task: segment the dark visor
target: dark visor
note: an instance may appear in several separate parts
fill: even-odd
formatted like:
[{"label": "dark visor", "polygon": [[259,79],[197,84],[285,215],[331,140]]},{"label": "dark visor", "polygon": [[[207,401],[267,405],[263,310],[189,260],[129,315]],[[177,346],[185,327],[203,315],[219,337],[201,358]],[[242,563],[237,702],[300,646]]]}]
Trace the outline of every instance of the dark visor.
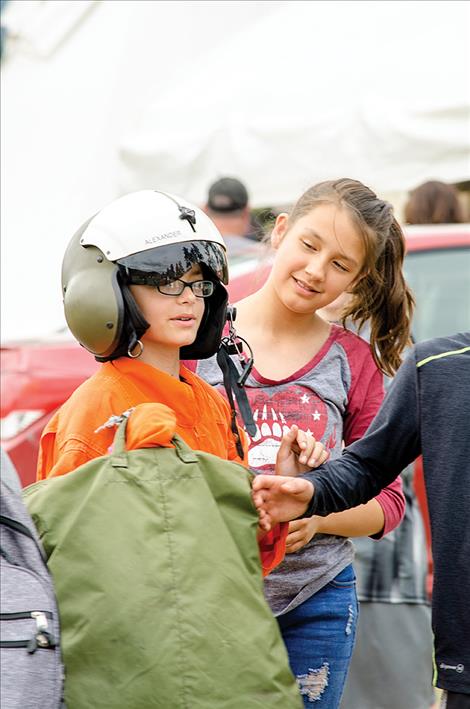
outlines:
[{"label": "dark visor", "polygon": [[228,284],[228,267],[224,248],[215,242],[205,241],[190,241],[160,246],[121,258],[117,260],[118,264],[132,270],[157,274],[161,276],[162,280],[169,281],[179,278],[192,268],[195,263],[203,264],[213,273],[216,278],[226,285]]}]

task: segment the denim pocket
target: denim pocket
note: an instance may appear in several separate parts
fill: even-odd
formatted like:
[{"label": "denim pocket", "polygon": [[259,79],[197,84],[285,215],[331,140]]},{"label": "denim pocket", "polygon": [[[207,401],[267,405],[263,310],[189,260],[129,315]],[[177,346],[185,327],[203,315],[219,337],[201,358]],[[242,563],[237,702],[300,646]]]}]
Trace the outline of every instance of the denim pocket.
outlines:
[{"label": "denim pocket", "polygon": [[356,583],[356,575],[352,564],[349,564],[333,579],[327,585],[340,589],[345,588],[350,588],[355,587]]}]

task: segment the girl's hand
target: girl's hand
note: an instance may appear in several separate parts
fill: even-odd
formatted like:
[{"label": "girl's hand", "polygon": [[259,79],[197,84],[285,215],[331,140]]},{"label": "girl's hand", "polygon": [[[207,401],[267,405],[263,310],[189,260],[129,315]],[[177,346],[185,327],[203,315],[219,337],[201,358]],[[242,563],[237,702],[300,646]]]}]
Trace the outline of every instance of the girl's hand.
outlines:
[{"label": "girl's hand", "polygon": [[318,532],[320,528],[322,518],[318,516],[311,516],[313,517],[294,520],[289,523],[289,532],[286,541],[286,553],[292,553],[297,551],[307,544]]},{"label": "girl's hand", "polygon": [[293,476],[304,473],[320,465],[326,461],[329,455],[321,442],[316,440],[313,436],[299,429],[297,425],[292,425],[289,431],[285,432],[282,438],[280,447],[277,454],[275,470],[276,475]]}]

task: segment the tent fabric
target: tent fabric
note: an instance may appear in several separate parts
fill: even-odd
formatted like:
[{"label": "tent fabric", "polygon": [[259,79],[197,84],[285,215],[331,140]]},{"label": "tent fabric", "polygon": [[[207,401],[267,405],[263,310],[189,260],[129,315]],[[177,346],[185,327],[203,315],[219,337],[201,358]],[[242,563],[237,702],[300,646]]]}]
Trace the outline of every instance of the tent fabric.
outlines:
[{"label": "tent fabric", "polygon": [[121,183],[123,190],[137,189],[152,179],[201,203],[205,198],[207,187],[218,174],[238,175],[249,187],[253,206],[290,203],[315,181],[348,175],[362,180],[380,192],[404,191],[431,177],[453,182],[469,178],[470,172],[470,65],[469,35],[470,7],[467,3],[425,3],[315,2],[292,2],[233,36],[222,49],[207,54],[187,70],[187,78],[162,95],[156,92],[138,124],[120,143]]},{"label": "tent fabric", "polygon": [[[42,336],[65,326],[60,280],[61,261],[68,242],[78,226],[103,206],[124,193],[118,179],[118,148],[121,138],[144,112],[150,92],[163,92],[173,85],[186,66],[260,16],[274,11],[270,3],[261,2],[162,2],[142,0],[97,1],[69,0],[9,0],[0,18],[7,32],[1,70],[1,219],[2,248],[1,275],[2,341]],[[145,187],[166,188],[152,176]]]},{"label": "tent fabric", "polygon": [[61,300],[60,266],[65,247],[78,225],[108,202],[129,190],[156,187],[203,203],[209,185],[221,174],[233,174],[247,183],[253,207],[289,203],[316,180],[345,175],[362,179],[382,194],[405,190],[428,178],[455,182],[469,177],[470,4],[456,1],[313,2],[246,0],[166,2],[127,0],[121,2],[9,0],[1,17],[7,33],[1,73],[2,183],[2,340],[43,335],[65,325]]}]

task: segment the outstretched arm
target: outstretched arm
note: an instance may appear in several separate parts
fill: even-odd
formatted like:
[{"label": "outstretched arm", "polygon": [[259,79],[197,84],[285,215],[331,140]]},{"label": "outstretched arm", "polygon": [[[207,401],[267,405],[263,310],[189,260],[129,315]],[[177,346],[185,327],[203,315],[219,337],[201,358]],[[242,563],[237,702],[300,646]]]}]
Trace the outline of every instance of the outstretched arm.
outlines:
[{"label": "outstretched arm", "polygon": [[354,537],[378,535],[383,531],[385,520],[383,509],[377,500],[374,499],[363,505],[338,513],[334,513],[325,517],[315,516],[292,520],[289,524],[289,533],[286,540],[286,553],[292,553],[297,551],[307,544],[316,534],[325,534],[349,537]]},{"label": "outstretched arm", "polygon": [[333,513],[325,517],[320,517],[319,533],[330,534],[348,537],[371,536],[380,533],[384,526],[385,519],[383,509],[375,498],[366,503],[340,513]]},{"label": "outstretched arm", "polygon": [[345,448],[341,457],[322,466],[317,470],[303,475],[315,486],[315,496],[306,514],[318,514],[323,516],[365,503],[396,478],[397,474],[420,455],[421,451],[416,365],[414,350],[403,363],[391,384],[381,407],[364,437]]}]

